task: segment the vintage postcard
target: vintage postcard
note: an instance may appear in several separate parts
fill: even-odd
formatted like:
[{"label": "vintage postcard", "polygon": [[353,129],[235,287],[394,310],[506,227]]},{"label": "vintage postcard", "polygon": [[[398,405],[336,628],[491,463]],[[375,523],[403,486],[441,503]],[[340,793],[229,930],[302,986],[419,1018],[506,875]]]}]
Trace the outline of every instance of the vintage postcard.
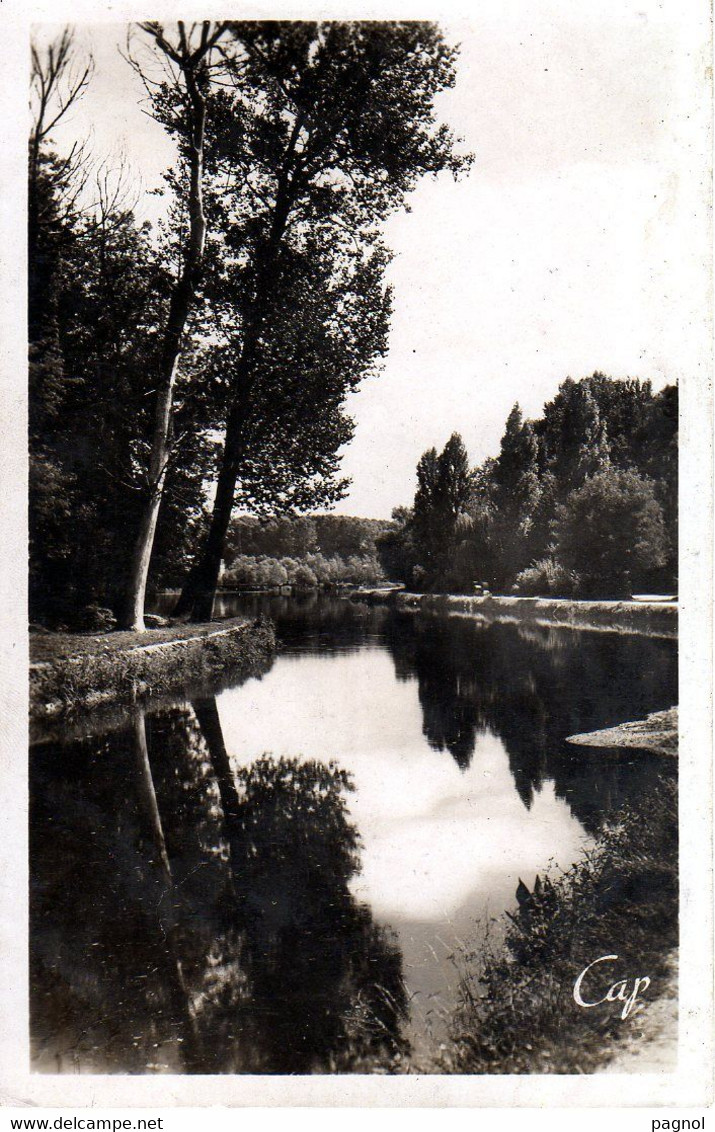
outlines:
[{"label": "vintage postcard", "polygon": [[3,6],[2,386],[4,401],[3,743],[2,1102],[6,1107],[341,1105],[505,1106],[706,1105],[712,1102],[712,620],[711,29],[703,0],[541,0],[445,6],[88,4]]}]

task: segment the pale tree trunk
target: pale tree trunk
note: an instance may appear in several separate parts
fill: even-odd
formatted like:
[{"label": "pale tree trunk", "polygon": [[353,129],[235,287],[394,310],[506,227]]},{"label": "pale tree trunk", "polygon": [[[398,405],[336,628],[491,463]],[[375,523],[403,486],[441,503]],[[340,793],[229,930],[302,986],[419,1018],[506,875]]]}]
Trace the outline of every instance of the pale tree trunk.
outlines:
[{"label": "pale tree trunk", "polygon": [[173,396],[182,338],[195,293],[202,265],[206,228],[203,200],[203,164],[205,121],[205,100],[198,87],[195,66],[184,67],[191,135],[189,148],[190,182],[188,207],[189,215],[189,233],[182,270],[172,294],[159,370],[157,394],[148,472],[149,493],[141,519],[132,555],[122,627],[144,632],[144,607],[149,568],[170,453]]}]

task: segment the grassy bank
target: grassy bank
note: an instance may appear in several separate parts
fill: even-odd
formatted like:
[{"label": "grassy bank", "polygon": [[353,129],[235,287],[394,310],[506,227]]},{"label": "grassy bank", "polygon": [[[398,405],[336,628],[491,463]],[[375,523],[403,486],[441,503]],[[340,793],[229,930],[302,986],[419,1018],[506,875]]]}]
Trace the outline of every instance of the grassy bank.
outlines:
[{"label": "grassy bank", "polygon": [[585,601],[566,599],[478,596],[442,594],[415,594],[393,589],[373,589],[354,591],[349,598],[372,604],[388,604],[402,610],[416,610],[438,613],[466,614],[485,621],[524,622],[548,626],[626,633],[657,637],[678,638],[678,611],[676,603],[621,601]]},{"label": "grassy bank", "polygon": [[85,635],[43,633],[30,635],[30,715],[41,717],[94,707],[101,704],[132,701],[170,693],[191,686],[208,686],[231,675],[239,677],[264,671],[275,650],[275,634],[271,622],[236,620],[194,626],[180,625],[158,629],[142,634],[127,632]]},{"label": "grassy bank", "polygon": [[[463,955],[462,1004],[453,1028],[454,1071],[470,1073],[585,1073],[602,1069],[647,1028],[648,1011],[656,1000],[669,1001],[673,1012],[667,1016],[668,1046],[674,1038],[673,954],[678,942],[677,795],[674,779],[666,775],[640,804],[615,814],[586,858],[563,874],[540,880],[531,893],[521,887],[518,910],[484,931],[478,943]],[[596,1002],[617,980],[628,979],[627,994],[631,994],[634,978],[648,976],[651,984],[640,993],[642,1002],[623,1018],[624,1000],[618,999],[585,1009],[574,1001],[574,984],[581,971],[598,958],[612,955],[619,959],[602,963],[584,984],[583,998]]]}]

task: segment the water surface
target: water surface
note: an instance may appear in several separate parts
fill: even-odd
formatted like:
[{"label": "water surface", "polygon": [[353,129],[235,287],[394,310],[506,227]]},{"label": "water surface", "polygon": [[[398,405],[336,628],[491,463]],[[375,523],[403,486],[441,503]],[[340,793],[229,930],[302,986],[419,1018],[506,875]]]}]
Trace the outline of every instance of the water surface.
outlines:
[{"label": "water surface", "polygon": [[204,689],[152,709],[123,712],[77,735],[40,742],[32,749],[32,1036],[36,1069],[53,1072],[330,1072],[436,1064],[458,994],[461,949],[481,922],[513,907],[516,884],[578,859],[608,812],[644,789],[662,769],[662,761],[637,752],[617,755],[565,745],[563,738],[671,706],[678,699],[675,642],[609,634],[480,624],[470,619],[395,612],[312,595],[302,599],[225,599],[223,613],[267,613],[275,619],[282,649],[267,673],[212,696]]}]

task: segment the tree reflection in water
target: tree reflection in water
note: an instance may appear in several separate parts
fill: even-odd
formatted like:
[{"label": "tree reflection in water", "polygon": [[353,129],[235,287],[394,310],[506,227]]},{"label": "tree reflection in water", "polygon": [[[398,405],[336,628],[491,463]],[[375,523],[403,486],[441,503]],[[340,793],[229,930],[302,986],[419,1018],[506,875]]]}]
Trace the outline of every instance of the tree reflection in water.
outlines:
[{"label": "tree reflection in water", "polygon": [[362,603],[349,601],[314,591],[310,591],[288,597],[253,594],[242,595],[239,600],[219,594],[216,600],[216,616],[234,616],[237,612],[252,619],[265,615],[275,624],[278,637],[283,647],[289,649],[296,647],[301,651],[314,651],[323,648],[331,652],[352,652],[363,646],[370,637],[378,641],[383,621],[388,612],[385,608],[370,608]]},{"label": "tree reflection in water", "polygon": [[549,629],[536,626],[490,625],[466,618],[393,613],[383,627],[399,680],[417,679],[424,734],[433,749],[449,751],[461,769],[470,766],[478,735],[490,731],[498,736],[506,748],[515,785],[527,809],[546,779],[553,779],[557,795],[567,800],[572,810],[589,832],[596,832],[607,812],[633,796],[655,773],[667,772],[662,760],[642,752],[611,754],[593,749],[572,747],[563,741],[569,734],[595,730],[677,704],[677,654],[675,642],[604,633]]},{"label": "tree reflection in water", "polygon": [[188,999],[176,950],[177,910],[169,895],[171,867],[162,847],[163,829],[151,778],[147,774],[144,720],[140,715],[130,730],[62,746],[52,743],[34,751],[30,806],[30,1011],[34,1064],[43,1071],[101,1071],[144,1072],[148,1067],[181,1068],[174,1053],[184,1045],[192,1052]]},{"label": "tree reflection in water", "polygon": [[96,740],[41,747],[35,753],[32,811],[31,990],[35,1066],[43,1071],[148,1071],[295,1073],[373,1069],[403,1050],[399,1028],[406,1011],[400,952],[392,938],[350,894],[348,883],[359,867],[359,837],[348,817],[345,794],[352,786],[346,773],[316,762],[264,757],[232,776],[213,698],[193,705],[135,717],[130,728]]},{"label": "tree reflection in water", "polygon": [[[229,973],[225,983],[218,977],[209,1001],[220,1016],[228,1038],[237,1044],[232,1058],[250,1072],[306,1073],[316,1069],[345,1070],[364,1064],[371,1055],[391,1055],[400,1051],[399,1024],[406,1011],[400,952],[388,933],[374,924],[368,910],[353,899],[347,884],[359,868],[359,835],[348,818],[345,793],[353,788],[349,776],[332,765],[265,756],[237,772],[238,802],[234,817],[231,781],[222,784],[233,883],[233,896],[227,907],[226,955],[215,959]],[[213,703],[195,704],[199,719],[218,718]],[[231,960],[239,952],[242,980],[231,979]],[[228,768],[221,739],[215,765]],[[206,736],[220,736],[210,723]],[[212,757],[216,748],[209,738]]]}]

